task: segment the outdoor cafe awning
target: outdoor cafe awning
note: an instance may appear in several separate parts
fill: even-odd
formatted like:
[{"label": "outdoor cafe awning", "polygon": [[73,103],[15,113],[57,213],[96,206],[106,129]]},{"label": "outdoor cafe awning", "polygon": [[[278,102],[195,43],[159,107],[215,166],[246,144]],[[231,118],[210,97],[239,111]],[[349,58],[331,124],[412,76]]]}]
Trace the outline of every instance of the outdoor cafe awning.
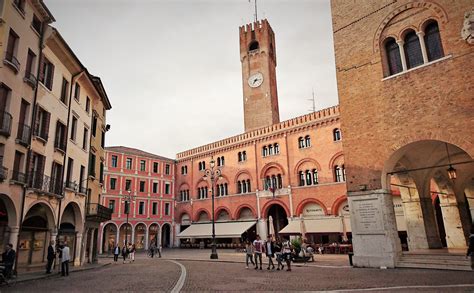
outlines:
[{"label": "outdoor cafe awning", "polygon": [[[310,234],[319,233],[343,233],[344,228],[341,217],[320,217],[322,218],[304,219],[304,224],[306,229],[306,233]],[[300,219],[298,218],[290,221],[288,225],[282,229],[279,233],[282,234],[301,234],[301,228]],[[344,218],[344,223],[346,232],[351,232],[350,222],[350,218]]]},{"label": "outdoor cafe awning", "polygon": [[[215,230],[216,238],[240,238],[242,234],[248,230],[257,223],[255,221],[235,221],[231,222],[215,222]],[[178,238],[212,238],[212,223],[195,223],[188,227],[188,228],[177,235]]]}]

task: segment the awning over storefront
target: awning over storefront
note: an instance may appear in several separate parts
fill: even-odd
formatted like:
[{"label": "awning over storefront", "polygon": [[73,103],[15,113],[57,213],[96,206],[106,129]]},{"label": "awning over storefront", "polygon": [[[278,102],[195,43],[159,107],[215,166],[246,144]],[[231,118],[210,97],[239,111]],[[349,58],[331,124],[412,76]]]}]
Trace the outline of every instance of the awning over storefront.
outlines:
[{"label": "awning over storefront", "polygon": [[[314,218],[304,219],[304,223],[306,228],[306,233],[310,234],[312,233],[316,234],[317,233],[323,234],[334,233],[345,233],[352,232],[350,220],[350,217],[322,217],[318,218]],[[300,218],[297,218],[290,221],[288,225],[282,229],[279,233],[282,234],[300,234],[301,232]],[[396,219],[398,231],[406,231],[406,223],[405,219],[403,215],[396,215]]]},{"label": "awning over storefront", "polygon": [[[240,238],[242,234],[248,230],[257,223],[255,221],[235,221],[231,222],[215,222],[215,230],[216,238]],[[195,223],[176,236],[179,238],[212,238],[212,223]]]}]

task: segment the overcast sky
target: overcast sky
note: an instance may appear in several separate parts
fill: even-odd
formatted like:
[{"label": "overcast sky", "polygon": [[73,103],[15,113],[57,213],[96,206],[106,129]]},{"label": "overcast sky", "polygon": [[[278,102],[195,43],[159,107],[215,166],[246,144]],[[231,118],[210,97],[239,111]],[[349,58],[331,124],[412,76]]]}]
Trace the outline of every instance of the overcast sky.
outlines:
[{"label": "overcast sky", "polygon": [[[107,123],[112,124],[105,144],[129,146],[172,158],[179,152],[241,133],[244,129],[241,66],[239,52],[239,26],[253,21],[254,5],[246,0],[83,0],[44,0],[56,19],[55,26],[91,73],[101,77],[112,104],[112,110],[108,112]],[[312,106],[310,99],[314,88],[317,110],[338,104],[332,37],[332,30],[329,0],[258,0],[258,17],[268,19],[276,35],[277,71],[280,117],[282,121],[308,113]]]}]

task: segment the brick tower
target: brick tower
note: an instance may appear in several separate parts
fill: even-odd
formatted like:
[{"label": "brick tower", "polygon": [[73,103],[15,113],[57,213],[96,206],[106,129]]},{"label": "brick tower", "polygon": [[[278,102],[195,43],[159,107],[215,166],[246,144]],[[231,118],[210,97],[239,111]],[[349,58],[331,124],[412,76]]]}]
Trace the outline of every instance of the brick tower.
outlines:
[{"label": "brick tower", "polygon": [[240,57],[242,65],[242,71],[244,115],[244,121],[245,131],[267,126],[280,122],[279,115],[278,100],[276,78],[276,65],[275,42],[274,32],[266,19],[239,27],[240,39]]}]

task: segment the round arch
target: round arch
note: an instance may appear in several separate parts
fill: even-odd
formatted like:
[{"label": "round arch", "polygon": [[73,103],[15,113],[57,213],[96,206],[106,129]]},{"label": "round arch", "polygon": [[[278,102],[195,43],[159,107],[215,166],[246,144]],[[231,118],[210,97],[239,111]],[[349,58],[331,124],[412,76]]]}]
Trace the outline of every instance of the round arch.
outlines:
[{"label": "round arch", "polygon": [[232,214],[229,208],[228,208],[224,206],[221,206],[215,209],[216,211],[213,218],[218,219],[219,214],[223,211],[226,211],[229,217],[229,220],[233,220]]},{"label": "round arch", "polygon": [[415,26],[411,25],[408,26],[403,28],[398,34],[398,40],[404,40],[407,34],[411,33],[412,32],[417,33],[417,28]]},{"label": "round arch", "polygon": [[238,181],[240,176],[245,174],[246,175],[250,178],[247,179],[250,179],[252,181],[253,179],[249,171],[245,169],[243,169],[236,173],[234,181],[234,183],[238,183],[236,182]]},{"label": "round arch", "polygon": [[183,182],[185,183],[180,184],[178,190],[188,189],[190,188],[188,183],[187,182]]},{"label": "round arch", "polygon": [[314,203],[320,206],[323,210],[325,215],[328,215],[328,211],[325,205],[320,201],[314,198],[309,198],[300,202],[298,206],[297,205],[296,214],[297,216],[303,213],[303,210],[306,205],[310,203]]},{"label": "round arch", "polygon": [[171,247],[171,230],[172,228],[170,223],[163,223],[161,229],[161,244],[163,248],[166,247]]},{"label": "round arch", "polygon": [[275,162],[271,162],[271,163],[266,164],[262,169],[260,173],[260,178],[265,178],[265,175],[269,169],[274,168],[278,169],[282,175],[285,175],[285,173],[284,169],[280,164]]},{"label": "round arch", "polygon": [[310,158],[307,158],[300,160],[295,166],[293,173],[297,175],[299,170],[303,164],[308,163],[314,164],[317,170],[320,171],[321,171],[321,165],[314,159]]},{"label": "round arch", "polygon": [[201,208],[202,209],[198,209],[195,213],[194,216],[194,220],[192,221],[197,222],[198,222],[199,219],[201,214],[204,213],[206,213],[209,220],[211,219],[211,214],[207,209]]},{"label": "round arch", "polygon": [[102,251],[105,252],[112,251],[116,244],[118,244],[117,240],[117,236],[118,226],[113,222],[109,221],[104,224],[102,228]]},{"label": "round arch", "polygon": [[341,150],[340,152],[338,152],[332,156],[329,162],[328,167],[331,171],[333,169],[335,162],[341,158],[341,157],[344,158],[343,153]]},{"label": "round arch", "polygon": [[262,217],[267,218],[268,216],[268,212],[271,206],[275,204],[279,205],[284,209],[287,216],[290,217],[292,216],[286,204],[282,201],[278,199],[272,199],[274,200],[267,201],[262,208],[262,215],[265,215]]},{"label": "round arch", "polygon": [[7,212],[8,224],[9,227],[17,227],[19,226],[18,219],[18,213],[16,209],[15,205],[9,196],[5,194],[1,193],[0,194],[0,199],[3,203]]},{"label": "round arch", "polygon": [[341,205],[342,204],[348,200],[347,196],[346,195],[342,195],[336,199],[331,207],[331,214],[332,214],[336,215]]},{"label": "round arch", "polygon": [[23,221],[24,222],[27,218],[28,214],[34,207],[38,205],[45,208],[46,214],[49,229],[54,229],[56,226],[56,216],[54,212],[54,208],[51,206],[49,202],[42,200],[37,200],[33,202],[32,202],[26,210],[25,208],[25,215]]},{"label": "round arch", "polygon": [[78,233],[82,233],[84,225],[82,225],[83,221],[82,212],[79,206],[76,202],[71,201],[66,206],[65,204],[64,208],[61,213],[61,223],[67,219],[65,218],[69,216],[67,213],[68,209],[73,212],[74,220],[74,224],[75,228]]},{"label": "round arch", "polygon": [[244,208],[248,208],[252,213],[252,214],[255,219],[257,214],[256,211],[253,207],[248,204],[240,204],[235,210],[233,217],[233,219],[239,219],[241,213]]}]

